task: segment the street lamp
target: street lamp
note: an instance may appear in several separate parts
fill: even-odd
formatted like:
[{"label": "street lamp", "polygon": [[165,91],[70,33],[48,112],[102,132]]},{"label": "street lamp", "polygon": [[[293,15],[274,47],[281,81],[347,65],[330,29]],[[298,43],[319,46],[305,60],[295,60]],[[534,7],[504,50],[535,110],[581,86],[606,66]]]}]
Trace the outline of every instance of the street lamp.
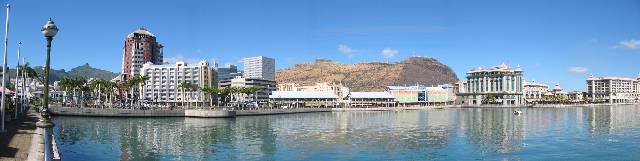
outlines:
[{"label": "street lamp", "polygon": [[44,72],[45,70],[44,81],[44,97],[42,113],[43,119],[46,119],[48,122],[49,116],[48,111],[49,95],[48,97],[49,91],[49,83],[50,61],[51,43],[52,41],[54,36],[57,34],[58,30],[57,26],[54,23],[51,18],[50,18],[41,30],[47,41],[47,49],[45,67]]},{"label": "street lamp", "polygon": [[53,159],[52,144],[52,128],[54,125],[51,121],[49,115],[48,107],[49,99],[49,81],[50,59],[51,43],[54,36],[58,33],[58,28],[50,18],[41,30],[47,41],[47,49],[45,66],[44,85],[44,96],[43,107],[41,111],[41,117],[40,121],[36,123],[36,126],[44,129],[44,161],[50,161]]}]

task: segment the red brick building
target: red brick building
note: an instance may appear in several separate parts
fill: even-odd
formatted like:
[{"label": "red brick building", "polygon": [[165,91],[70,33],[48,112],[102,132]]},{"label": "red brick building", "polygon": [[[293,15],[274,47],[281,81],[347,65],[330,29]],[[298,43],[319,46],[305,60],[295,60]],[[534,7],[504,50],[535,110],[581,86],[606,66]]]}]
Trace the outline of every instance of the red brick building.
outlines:
[{"label": "red brick building", "polygon": [[163,51],[162,53],[163,46],[156,41],[156,37],[152,33],[148,31],[144,28],[140,28],[135,31],[129,34],[128,35],[125,41],[123,49],[123,57],[121,81],[129,80],[133,75],[139,75],[143,64],[147,62],[150,62],[154,64],[162,64],[163,60]]}]

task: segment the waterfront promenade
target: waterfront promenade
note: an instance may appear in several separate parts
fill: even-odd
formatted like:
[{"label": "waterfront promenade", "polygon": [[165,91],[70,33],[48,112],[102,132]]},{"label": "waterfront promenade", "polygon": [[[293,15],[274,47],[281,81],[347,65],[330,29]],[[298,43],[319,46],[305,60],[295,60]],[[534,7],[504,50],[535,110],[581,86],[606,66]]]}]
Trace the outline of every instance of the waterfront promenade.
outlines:
[{"label": "waterfront promenade", "polygon": [[0,160],[5,161],[22,161],[27,160],[32,143],[32,139],[35,134],[36,127],[35,124],[38,120],[38,113],[34,111],[30,110],[25,114],[20,115],[18,119],[6,122],[6,133],[0,133]]}]

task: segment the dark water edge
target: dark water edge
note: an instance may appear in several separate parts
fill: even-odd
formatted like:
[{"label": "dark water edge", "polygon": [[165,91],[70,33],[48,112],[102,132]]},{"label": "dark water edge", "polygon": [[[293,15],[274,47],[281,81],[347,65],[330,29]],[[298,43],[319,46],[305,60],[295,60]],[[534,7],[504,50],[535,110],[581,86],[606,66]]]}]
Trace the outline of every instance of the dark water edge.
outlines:
[{"label": "dark water edge", "polygon": [[525,115],[517,116],[512,114],[514,108],[463,108],[421,111],[364,111],[312,113],[225,118],[119,118],[97,117],[55,117],[54,133],[63,160],[90,160],[94,161],[109,160],[636,160],[640,159],[640,106],[634,105],[551,108],[519,108]]}]

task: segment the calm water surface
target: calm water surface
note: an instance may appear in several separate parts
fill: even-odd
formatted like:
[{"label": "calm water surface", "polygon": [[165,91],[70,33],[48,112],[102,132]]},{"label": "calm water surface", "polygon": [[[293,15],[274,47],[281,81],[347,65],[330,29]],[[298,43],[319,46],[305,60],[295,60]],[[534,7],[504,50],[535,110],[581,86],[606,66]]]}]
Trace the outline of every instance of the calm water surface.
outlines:
[{"label": "calm water surface", "polygon": [[55,137],[64,160],[100,161],[105,160],[640,160],[640,106],[603,106],[595,107],[522,109],[525,115],[515,117],[512,113],[514,109],[454,109],[423,111],[377,112],[335,112],[243,117],[227,119],[175,118],[102,118],[80,117],[55,117]]}]

